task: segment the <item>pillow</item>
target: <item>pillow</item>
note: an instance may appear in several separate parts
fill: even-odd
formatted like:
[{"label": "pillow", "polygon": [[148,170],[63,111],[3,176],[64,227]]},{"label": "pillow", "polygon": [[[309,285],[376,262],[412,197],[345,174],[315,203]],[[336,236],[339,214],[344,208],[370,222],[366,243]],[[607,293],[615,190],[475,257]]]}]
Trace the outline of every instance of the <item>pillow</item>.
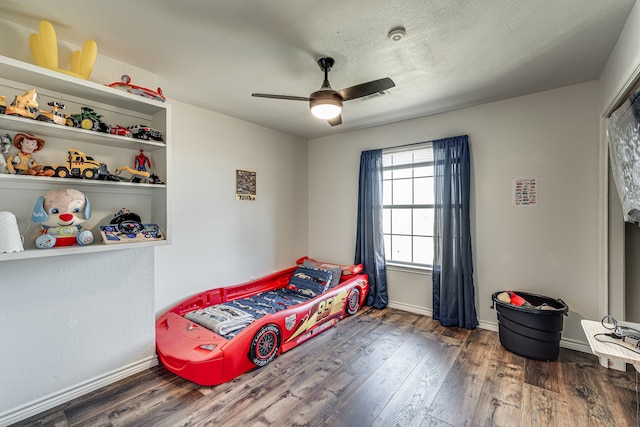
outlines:
[{"label": "pillow", "polygon": [[343,265],[320,262],[305,256],[297,261],[297,264],[301,264],[305,261],[308,261],[314,264],[316,268],[320,268],[327,269],[336,267],[342,269],[342,275],[349,275],[361,273],[363,270],[363,264]]},{"label": "pillow", "polygon": [[329,271],[332,274],[330,283],[329,288],[335,287],[340,281],[342,273],[342,269],[340,266],[326,267],[320,267],[311,260],[307,259],[303,261],[303,266],[306,267],[320,269]]},{"label": "pillow", "polygon": [[325,292],[329,287],[331,280],[332,273],[330,271],[300,266],[295,271],[290,281],[289,285],[296,290],[299,294],[310,297],[312,298]]}]

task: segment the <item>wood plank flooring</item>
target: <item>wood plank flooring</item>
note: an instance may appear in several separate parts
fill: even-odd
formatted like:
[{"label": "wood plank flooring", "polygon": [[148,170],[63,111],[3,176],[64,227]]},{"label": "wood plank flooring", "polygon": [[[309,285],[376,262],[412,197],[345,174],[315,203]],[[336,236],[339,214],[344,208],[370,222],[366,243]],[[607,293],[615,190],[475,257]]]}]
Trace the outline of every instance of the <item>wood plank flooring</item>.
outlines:
[{"label": "wood plank flooring", "polygon": [[213,387],[202,387],[177,377],[159,365],[17,424],[23,426],[347,426],[614,426],[636,426],[636,373],[630,368],[624,372],[602,368],[594,355],[563,349],[557,361],[549,362],[534,361],[512,354],[501,347],[497,332],[443,327],[431,318],[393,309],[377,310],[365,308],[356,315],[342,321],[316,338],[281,356],[265,367],[251,371],[228,383]]}]

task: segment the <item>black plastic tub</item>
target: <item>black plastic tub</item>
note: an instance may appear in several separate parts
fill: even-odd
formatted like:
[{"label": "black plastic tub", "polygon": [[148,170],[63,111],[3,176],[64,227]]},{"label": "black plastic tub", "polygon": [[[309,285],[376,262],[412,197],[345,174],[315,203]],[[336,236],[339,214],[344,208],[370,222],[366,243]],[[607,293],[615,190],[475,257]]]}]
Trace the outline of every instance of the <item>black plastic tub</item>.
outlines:
[{"label": "black plastic tub", "polygon": [[534,306],[539,306],[545,303],[553,309],[544,310],[528,307],[520,307],[500,301],[497,297],[502,291],[493,294],[492,299],[497,312],[499,327],[499,338],[503,347],[511,352],[531,359],[548,361],[557,359],[559,352],[559,346],[563,325],[563,316],[568,314],[568,306],[562,300],[518,291],[513,291]]}]

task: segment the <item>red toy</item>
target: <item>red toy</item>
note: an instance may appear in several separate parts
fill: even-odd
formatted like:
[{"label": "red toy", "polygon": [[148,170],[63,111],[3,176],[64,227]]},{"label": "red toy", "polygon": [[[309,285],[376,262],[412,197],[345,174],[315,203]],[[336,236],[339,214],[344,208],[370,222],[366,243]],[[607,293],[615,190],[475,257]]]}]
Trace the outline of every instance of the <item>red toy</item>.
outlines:
[{"label": "red toy", "polygon": [[139,155],[135,156],[135,164],[134,166],[137,171],[146,171],[147,167],[151,168],[151,163],[149,158],[145,155],[144,154],[144,150],[141,149]]},{"label": "red toy", "polygon": [[133,137],[132,133],[128,128],[120,126],[121,125],[115,125],[110,127],[110,133],[112,134],[127,137]]},{"label": "red toy", "polygon": [[114,82],[108,85],[108,86],[134,94],[142,96],[146,98],[153,99],[164,103],[167,99],[163,96],[161,88],[158,88],[157,91],[131,84],[131,80],[130,76],[126,75],[121,75],[121,82]]},{"label": "red toy", "polygon": [[362,265],[346,267],[331,266],[333,273],[326,269],[310,267],[322,265],[305,257],[297,261],[299,265],[244,284],[223,288],[212,289],[187,299],[159,317],[156,322],[156,349],[160,360],[167,369],[184,378],[204,386],[212,386],[226,382],[254,368],[266,365],[277,355],[288,351],[333,326],[346,316],[355,314],[365,301],[369,288],[367,274],[361,274]]}]

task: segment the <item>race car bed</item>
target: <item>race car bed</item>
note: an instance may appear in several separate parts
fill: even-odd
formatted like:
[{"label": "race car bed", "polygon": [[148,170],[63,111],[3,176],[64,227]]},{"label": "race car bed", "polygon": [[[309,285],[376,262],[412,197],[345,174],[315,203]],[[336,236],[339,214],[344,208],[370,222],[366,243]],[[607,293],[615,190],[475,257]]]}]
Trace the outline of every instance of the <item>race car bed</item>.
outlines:
[{"label": "race car bed", "polygon": [[160,316],[156,322],[156,348],[159,359],[167,369],[184,378],[201,385],[212,386],[226,382],[253,368],[266,365],[277,355],[293,348],[334,325],[346,315],[355,314],[365,300],[369,289],[367,275],[362,273],[362,265],[341,266],[317,262],[306,257],[299,260],[296,266],[244,284],[229,287],[212,289],[187,299]]}]

